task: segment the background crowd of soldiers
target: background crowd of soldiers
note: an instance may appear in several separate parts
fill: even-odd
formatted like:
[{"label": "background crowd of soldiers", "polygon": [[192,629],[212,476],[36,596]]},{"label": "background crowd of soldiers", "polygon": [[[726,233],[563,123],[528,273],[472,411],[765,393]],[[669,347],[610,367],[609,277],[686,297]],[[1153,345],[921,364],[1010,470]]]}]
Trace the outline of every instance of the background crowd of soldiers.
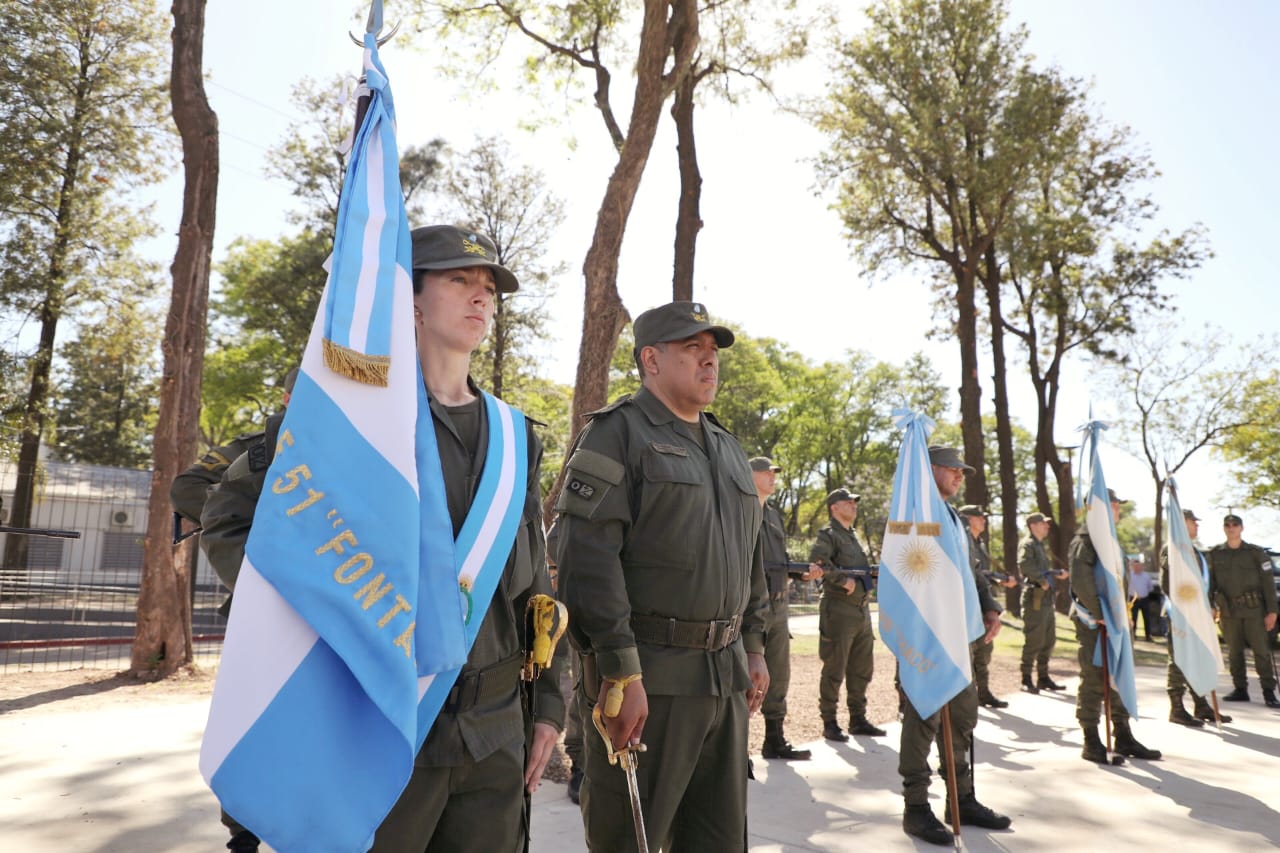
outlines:
[{"label": "background crowd of soldiers", "polygon": [[[705,410],[715,396],[718,349],[733,345],[733,332],[712,324],[699,303],[675,302],[644,313],[635,322],[635,357],[642,389],[593,414],[570,454],[546,554],[569,612],[576,686],[568,710],[565,748],[572,762],[569,796],[582,805],[589,848],[636,849],[640,819],[658,846],[674,843],[702,849],[735,849],[745,842],[748,713],[763,710],[765,759],[804,760],[812,757],[784,737],[790,664],[788,610],[792,582],[819,582],[819,711],[826,740],[886,735],[867,716],[867,689],[873,676],[875,565],[853,531],[861,496],[843,487],[826,496],[828,517],[802,562],[790,558],[780,509],[771,501],[780,467],[767,457],[747,458],[733,437]],[[952,722],[963,744],[971,738],[978,703],[998,709],[1008,705],[989,688],[989,664],[1001,609],[993,592],[1020,587],[1024,638],[1021,660],[1022,688],[1031,694],[1064,689],[1047,670],[1056,637],[1054,593],[1066,581],[1086,609],[1097,602],[1092,583],[1095,555],[1086,529],[1077,534],[1063,569],[1045,549],[1050,520],[1040,513],[1029,514],[1014,573],[994,572],[983,538],[988,518],[980,506],[953,509],[956,524],[968,530],[970,562],[988,630],[972,647],[973,683],[956,699]],[[1224,700],[1249,700],[1243,649],[1250,646],[1267,706],[1280,707],[1267,633],[1276,626],[1276,594],[1267,553],[1241,539],[1242,520],[1232,513],[1223,521],[1227,541],[1199,555],[1227,646],[1234,689]],[[262,432],[210,450],[172,485],[175,511],[204,528],[203,545],[223,582],[232,590],[253,510],[236,513],[218,505],[244,491],[261,490],[283,413],[271,417]],[[902,698],[904,831],[940,845],[953,839],[926,805],[929,767],[909,765],[907,752],[926,758],[939,725],[937,715],[922,721]],[[1088,761],[1110,760],[1097,732],[1103,684],[1092,657],[1097,631],[1075,618],[1081,675],[1077,706]],[[1172,722],[1198,727],[1216,714],[1201,695],[1189,715],[1181,703],[1187,686],[1171,657],[1168,680]],[[954,447],[929,449],[940,494],[952,498],[970,469]],[[1118,755],[1154,760],[1161,754],[1134,739],[1122,703],[1110,701]],[[961,786],[961,822],[1003,830],[1011,821],[976,802]],[[642,733],[649,751],[629,780],[610,766],[618,754],[638,750]],[[258,838],[224,813],[234,849],[257,850]],[[845,686],[846,728],[838,715],[841,684]],[[1199,519],[1187,510],[1188,532],[1195,538]],[[467,747],[450,761],[472,762]],[[295,370],[284,384],[286,405]]]}]

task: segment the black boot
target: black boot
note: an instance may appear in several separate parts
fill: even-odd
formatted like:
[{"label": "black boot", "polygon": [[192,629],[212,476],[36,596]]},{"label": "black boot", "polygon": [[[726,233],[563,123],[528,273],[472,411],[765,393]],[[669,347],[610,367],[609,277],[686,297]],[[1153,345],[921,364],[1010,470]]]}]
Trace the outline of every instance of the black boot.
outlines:
[{"label": "black boot", "polygon": [[1023,677],[1022,684],[1022,690],[1032,694],[1037,694],[1040,692],[1038,687],[1033,683],[1029,675]]},{"label": "black boot", "polygon": [[1169,721],[1178,724],[1194,728],[1198,728],[1203,726],[1203,722],[1187,712],[1182,702],[1181,697],[1176,697],[1170,696],[1171,710],[1169,716]]},{"label": "black boot", "polygon": [[260,842],[257,836],[248,830],[242,830],[234,835],[227,844],[226,847],[234,853],[251,853],[260,849]]},{"label": "black boot", "polygon": [[1247,686],[1243,687],[1237,687],[1230,693],[1221,698],[1225,701],[1234,701],[1248,702],[1250,699]]},{"label": "black boot", "polygon": [[[959,815],[961,824],[999,830],[1007,829],[1011,824],[1011,819],[994,811],[977,801],[974,794],[971,792],[961,796],[959,803]],[[948,798],[945,814],[950,814],[950,802]]]},{"label": "black boot", "polygon": [[842,743],[848,741],[848,737],[840,728],[835,720],[824,720],[823,737],[828,740]]},{"label": "black boot", "polygon": [[[1194,715],[1197,719],[1210,722],[1214,722],[1215,718],[1213,709],[1205,698],[1197,696],[1194,703]],[[1228,723],[1232,721],[1232,716],[1219,712],[1217,718],[1222,723]]]},{"label": "black boot", "polygon": [[851,715],[848,730],[850,734],[857,735],[863,735],[879,737],[885,735],[886,731],[872,724],[864,715],[855,717]]},{"label": "black boot", "polygon": [[1160,760],[1163,754],[1158,750],[1149,749],[1135,739],[1130,728],[1128,718],[1113,720],[1116,735],[1115,742],[1115,750],[1118,754],[1146,760]]},{"label": "black boot", "polygon": [[1084,740],[1084,746],[1081,754],[1083,759],[1100,764],[1110,764],[1106,748],[1099,735],[1098,726],[1083,726]]},{"label": "black boot", "polygon": [[1039,690],[1060,691],[1065,689],[1064,685],[1055,682],[1047,675],[1037,679],[1036,686]]},{"label": "black boot", "polygon": [[1000,699],[989,692],[979,692],[979,700],[981,705],[998,709],[1008,707],[1009,703]]},{"label": "black boot", "polygon": [[574,764],[571,768],[570,776],[567,788],[567,794],[569,799],[575,804],[580,804],[580,792],[584,774],[583,770],[578,765]]},{"label": "black boot", "polygon": [[954,837],[952,832],[943,825],[932,812],[928,804],[906,806],[903,816],[903,829],[906,834],[936,845],[953,845]]},{"label": "black boot", "polygon": [[768,759],[799,760],[808,760],[812,757],[810,750],[799,750],[795,748],[785,739],[782,720],[767,720],[765,722],[766,731],[761,753],[762,757]]},{"label": "black boot", "polygon": [[1274,708],[1280,708],[1280,699],[1278,699],[1274,689],[1268,689],[1264,688],[1263,691],[1264,702],[1267,707]]}]

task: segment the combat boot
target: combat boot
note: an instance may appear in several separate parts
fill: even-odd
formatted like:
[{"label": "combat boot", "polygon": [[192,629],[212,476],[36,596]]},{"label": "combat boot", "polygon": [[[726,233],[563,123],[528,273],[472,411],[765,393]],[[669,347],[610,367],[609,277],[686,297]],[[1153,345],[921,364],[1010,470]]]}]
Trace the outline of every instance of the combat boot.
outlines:
[{"label": "combat boot", "polygon": [[1247,686],[1243,687],[1237,687],[1230,693],[1221,698],[1225,701],[1233,701],[1248,702],[1250,699]]},{"label": "combat boot", "polygon": [[1031,679],[1030,676],[1024,676],[1022,683],[1022,690],[1032,694],[1038,694],[1040,690]]},{"label": "combat boot", "polygon": [[[987,829],[1003,830],[1008,828],[1011,824],[1011,819],[994,811],[977,801],[975,794],[971,792],[960,797],[959,804],[959,816],[961,824],[981,827]],[[946,805],[945,814],[950,814],[950,800],[948,797]]]},{"label": "combat boot", "polygon": [[856,717],[850,716],[849,726],[848,730],[850,734],[880,737],[885,735],[886,731],[874,725],[864,715]]},{"label": "combat boot", "polygon": [[1267,707],[1274,708],[1280,708],[1280,699],[1278,699],[1274,689],[1268,689],[1264,688],[1263,691],[1264,702]]},{"label": "combat boot", "polygon": [[989,692],[980,692],[979,699],[981,705],[997,709],[1008,707],[1008,702],[1000,699]]},{"label": "combat boot", "polygon": [[567,797],[575,804],[580,804],[580,793],[582,784],[584,777],[584,771],[576,764],[571,765],[570,777],[567,788]]},{"label": "combat boot", "polygon": [[842,743],[848,741],[848,737],[840,728],[838,724],[835,720],[824,720],[823,737],[828,740]]},{"label": "combat boot", "polygon": [[1045,676],[1038,679],[1036,683],[1036,687],[1041,690],[1057,691],[1061,691],[1065,689],[1064,685],[1054,682],[1050,677]]},{"label": "combat boot", "polygon": [[907,805],[904,810],[903,819],[903,830],[908,835],[936,845],[953,845],[954,837],[952,833],[932,812],[928,804],[917,805]]},{"label": "combat boot", "polygon": [[260,849],[260,842],[257,836],[248,830],[242,830],[233,836],[227,844],[226,847],[234,853],[251,853]]},{"label": "combat boot", "polygon": [[[1196,696],[1194,706],[1194,716],[1198,719],[1209,722],[1215,722],[1214,711],[1205,698]],[[1232,717],[1219,711],[1216,719],[1222,723],[1228,723],[1232,721]]]},{"label": "combat boot", "polygon": [[1198,728],[1203,726],[1203,722],[1187,712],[1180,697],[1176,699],[1170,696],[1171,710],[1169,716],[1169,721],[1181,725],[1193,728]]},{"label": "combat boot", "polygon": [[[1081,754],[1083,759],[1100,764],[1109,764],[1109,760],[1106,748],[1099,735],[1098,726],[1083,726],[1084,740],[1084,746]],[[1122,763],[1124,759],[1118,759]]]},{"label": "combat boot", "polygon": [[1130,728],[1128,719],[1117,719],[1113,721],[1116,735],[1115,744],[1115,750],[1118,754],[1146,760],[1160,760],[1163,754],[1158,750],[1147,748],[1135,739]]},{"label": "combat boot", "polygon": [[785,739],[782,720],[765,720],[765,726],[766,730],[761,752],[762,757],[766,759],[801,760],[808,760],[812,757],[810,750],[799,750],[795,748]]}]

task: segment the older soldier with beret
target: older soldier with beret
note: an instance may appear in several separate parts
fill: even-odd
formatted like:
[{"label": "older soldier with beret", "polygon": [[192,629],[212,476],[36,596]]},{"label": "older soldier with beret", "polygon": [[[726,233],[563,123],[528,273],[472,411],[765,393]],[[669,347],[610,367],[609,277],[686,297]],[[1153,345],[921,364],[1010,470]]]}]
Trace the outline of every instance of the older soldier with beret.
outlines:
[{"label": "older soldier with beret", "polygon": [[[810,570],[821,570],[823,579],[819,613],[819,654],[822,664],[819,686],[819,707],[826,739],[838,742],[849,740],[836,719],[840,685],[845,684],[850,734],[881,736],[887,733],[866,718],[866,692],[874,672],[873,655],[874,636],[868,601],[873,586],[870,563],[852,528],[857,516],[860,496],[838,487],[827,495],[829,523],[820,530],[809,554]],[[841,569],[858,569],[869,573],[854,577]]]},{"label": "older soldier with beret", "polygon": [[[782,469],[766,457],[754,457],[748,461],[762,509],[761,545],[770,605],[765,631],[765,658],[771,680],[762,707],[765,724],[765,735],[761,753],[765,759],[807,760],[812,756],[809,750],[797,749],[785,739],[784,722],[787,711],[786,698],[790,674],[790,636],[788,627],[790,582],[784,520],[778,508],[767,499],[776,491],[776,476]],[[809,581],[822,576],[821,570],[812,570],[802,578]]]},{"label": "older soldier with beret", "polygon": [[[614,749],[642,742],[648,747],[638,760],[638,786],[648,841],[657,849],[722,851],[745,850],[748,714],[760,708],[770,682],[764,657],[768,597],[760,544],[762,510],[747,458],[734,438],[706,410],[717,394],[719,350],[734,343],[733,332],[711,322],[703,304],[674,302],[645,312],[634,320],[635,360],[641,375],[641,389],[592,414],[566,464],[565,485],[558,499],[560,593],[570,612],[570,638],[583,657],[582,708],[599,707]],[[608,759],[602,738],[588,736],[581,802],[589,850],[622,851],[638,849],[626,777]]]},{"label": "older soldier with beret", "polygon": [[[964,505],[957,512],[966,525],[969,535],[969,562],[978,584],[989,586],[994,601],[994,583],[1011,588],[1017,586],[1016,578],[1009,577],[999,583],[993,580],[991,574],[991,557],[981,537],[987,527],[987,516],[981,507],[976,505]],[[980,638],[971,645],[974,682],[978,692],[979,704],[996,709],[1007,707],[1009,703],[995,696],[989,689],[989,667],[995,645]]]},{"label": "older soldier with beret", "polygon": [[[971,682],[948,703],[952,733],[950,754],[945,747],[945,735],[941,728],[943,716],[941,709],[928,718],[921,718],[909,700],[905,702],[900,749],[899,771],[903,780],[904,809],[903,828],[905,833],[933,844],[952,845],[954,837],[932,812],[928,799],[931,771],[927,761],[935,738],[942,761],[954,763],[957,786],[958,809],[961,824],[991,829],[1007,829],[1012,821],[976,800],[968,756],[978,716],[978,699],[976,687]],[[966,473],[975,470],[965,463],[958,448],[934,445],[929,448],[932,475],[939,494],[948,501],[960,492]],[[990,644],[999,632],[1001,607],[991,594],[989,584],[974,578],[986,633],[975,642]],[[954,510],[949,508],[955,522],[960,521]]]},{"label": "older soldier with beret", "polygon": [[[1042,689],[1055,691],[1065,689],[1049,677],[1049,660],[1056,641],[1056,629],[1054,599],[1054,580],[1066,580],[1069,576],[1066,570],[1053,568],[1044,543],[1050,527],[1048,517],[1037,511],[1026,516],[1028,534],[1020,544],[1018,568],[1027,585],[1022,595],[1021,606],[1024,625],[1024,642],[1021,660],[1022,688],[1035,695]],[[1032,681],[1033,666],[1037,674],[1036,681]]]},{"label": "older soldier with beret", "polygon": [[[1076,715],[1084,734],[1083,759],[1097,763],[1108,763],[1108,756],[1098,730],[1104,698],[1103,691],[1102,668],[1094,663],[1094,653],[1099,637],[1099,627],[1090,625],[1080,618],[1075,618],[1074,625],[1079,646],[1078,659],[1081,675],[1077,694]],[[1072,593],[1079,605],[1089,614],[1102,614],[1102,608],[1095,575],[1097,554],[1086,525],[1078,528],[1069,548],[1070,581]],[[1159,760],[1162,752],[1147,747],[1135,739],[1129,724],[1130,716],[1113,684],[1109,685],[1110,695],[1110,717],[1116,733],[1115,750],[1119,755],[1149,760]],[[1113,490],[1109,490],[1110,505],[1113,521],[1119,521],[1122,501]]]},{"label": "older soldier with beret", "polygon": [[1226,541],[1209,550],[1210,576],[1210,594],[1218,610],[1223,636],[1228,646],[1228,659],[1234,690],[1222,698],[1227,701],[1249,701],[1244,653],[1245,645],[1251,649],[1266,706],[1280,709],[1276,691],[1277,680],[1267,633],[1275,628],[1277,619],[1277,599],[1270,558],[1265,549],[1242,540],[1243,522],[1240,516],[1233,513],[1225,516],[1223,525]]}]

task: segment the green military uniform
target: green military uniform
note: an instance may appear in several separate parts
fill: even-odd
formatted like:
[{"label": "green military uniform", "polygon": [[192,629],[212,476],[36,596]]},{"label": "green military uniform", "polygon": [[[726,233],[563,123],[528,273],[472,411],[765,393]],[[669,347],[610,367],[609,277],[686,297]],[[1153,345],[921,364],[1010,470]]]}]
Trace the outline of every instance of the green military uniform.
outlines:
[{"label": "green military uniform", "polygon": [[1031,682],[1033,666],[1039,682],[1049,682],[1049,660],[1056,641],[1056,631],[1052,568],[1044,543],[1029,533],[1020,544],[1018,566],[1019,571],[1029,584],[1022,592],[1021,606],[1024,626],[1024,642],[1021,659],[1021,674],[1024,684]]},{"label": "green military uniform", "polygon": [[819,653],[822,665],[819,687],[819,710],[824,723],[836,722],[840,685],[844,682],[851,729],[866,716],[866,691],[874,672],[873,654],[874,634],[871,622],[868,601],[872,580],[865,576],[852,578],[855,587],[851,593],[844,586],[849,577],[837,568],[870,569],[870,562],[852,530],[843,526],[834,517],[819,532],[809,554],[809,561],[823,566],[822,593],[819,608]]},{"label": "green military uniform", "polygon": [[[943,732],[941,730],[942,710],[922,719],[908,699],[904,704],[903,727],[901,736],[899,770],[903,780],[904,801],[908,808],[927,804],[931,773],[928,760],[935,739],[942,762],[948,761]],[[979,698],[976,685],[972,681],[948,702],[952,733],[952,748],[950,760],[954,762],[959,800],[963,803],[973,796],[973,779],[969,769],[969,751],[978,717]],[[986,577],[973,574],[981,613],[1002,612],[1003,608],[992,594]],[[950,510],[949,522],[960,527],[967,540],[971,539],[966,526],[954,510]],[[971,651],[979,644],[985,644],[981,637],[971,644]]]},{"label": "green military uniform", "polygon": [[1228,663],[1233,683],[1237,691],[1247,691],[1247,682],[1244,649],[1247,644],[1253,654],[1254,664],[1263,692],[1275,691],[1277,683],[1268,637],[1263,622],[1265,615],[1277,613],[1277,600],[1270,558],[1263,548],[1243,541],[1239,547],[1234,549],[1223,543],[1215,546],[1207,553],[1210,569],[1210,596],[1218,610],[1223,637],[1228,646]]},{"label": "green military uniform", "polygon": [[[981,638],[971,644],[973,680],[980,702],[987,703],[997,701],[989,688],[989,666],[993,655],[994,643],[987,643]],[[990,580],[991,558],[984,544],[969,531],[968,534],[969,562],[979,588],[992,592]],[[993,603],[996,598],[992,595]]]},{"label": "green military uniform", "polygon": [[209,448],[199,460],[175,478],[170,488],[170,499],[175,512],[194,523],[199,524],[201,514],[209,489],[220,482],[223,472],[241,455],[265,440],[265,431],[259,431],[238,436],[226,445]]},{"label": "green military uniform", "polygon": [[[1181,724],[1200,725],[1193,720],[1188,724],[1183,703],[1183,695],[1190,691],[1194,703],[1196,718],[1213,720],[1213,714],[1205,698],[1190,688],[1181,669],[1175,659],[1175,646],[1170,635],[1168,646],[1169,658],[1166,675],[1166,687],[1174,713],[1170,720]],[[1164,546],[1160,553],[1161,581],[1162,588],[1173,594],[1169,576],[1168,547]],[[1197,560],[1196,570],[1200,572],[1207,592],[1208,578],[1208,563],[1203,552],[1193,547]],[[1221,717],[1222,722],[1230,722],[1231,717]]]},{"label": "green military uniform", "polygon": [[[529,466],[525,504],[519,528],[495,595],[489,604],[466,663],[416,759],[414,771],[403,793],[375,835],[374,851],[442,849],[517,850],[522,845],[527,825],[523,796],[527,719],[521,696],[519,671],[523,658],[524,611],[530,594],[550,592],[541,522],[539,475],[542,445],[530,426],[528,430]],[[444,407],[433,399],[430,403],[444,477],[447,502],[455,536],[464,522],[485,462],[488,424],[482,400],[458,407]],[[246,454],[231,465],[206,505],[202,543],[221,576],[242,552],[268,466]],[[536,720],[561,728],[565,703],[558,684],[561,665],[559,658],[535,683]]]},{"label": "green military uniform", "polygon": [[[768,602],[759,540],[762,512],[745,455],[732,435],[704,412],[695,426],[678,418],[645,387],[592,414],[566,466],[563,490],[558,500],[560,592],[570,612],[570,637],[585,659],[580,698],[584,711],[595,704],[600,678],[615,679],[642,672],[649,712],[642,734],[648,750],[638,761],[638,780],[649,842],[655,848],[724,851],[744,848],[746,825],[748,652],[762,654]],[[586,737],[586,775],[581,795],[587,844],[590,850],[634,850],[636,846],[624,774],[608,763],[601,737]]]},{"label": "green military uniform", "polygon": [[788,627],[789,609],[789,580],[785,566],[789,559],[786,549],[785,525],[781,513],[773,504],[766,502],[763,508],[763,518],[760,535],[763,560],[766,567],[766,582],[769,594],[769,608],[765,626],[765,658],[770,677],[770,683],[761,710],[766,721],[783,721],[787,713],[786,697],[790,679],[790,636]]},{"label": "green military uniform", "polygon": [[[1100,723],[1103,700],[1101,667],[1093,665],[1094,652],[1099,632],[1097,627],[1091,627],[1078,618],[1073,620],[1079,645],[1078,656],[1081,678],[1077,694],[1076,717],[1083,727],[1095,727]],[[1075,599],[1091,616],[1101,621],[1102,609],[1095,576],[1097,554],[1087,530],[1082,527],[1072,540],[1069,551],[1071,589]],[[1127,721],[1130,716],[1113,685],[1110,689],[1111,721]]]}]

